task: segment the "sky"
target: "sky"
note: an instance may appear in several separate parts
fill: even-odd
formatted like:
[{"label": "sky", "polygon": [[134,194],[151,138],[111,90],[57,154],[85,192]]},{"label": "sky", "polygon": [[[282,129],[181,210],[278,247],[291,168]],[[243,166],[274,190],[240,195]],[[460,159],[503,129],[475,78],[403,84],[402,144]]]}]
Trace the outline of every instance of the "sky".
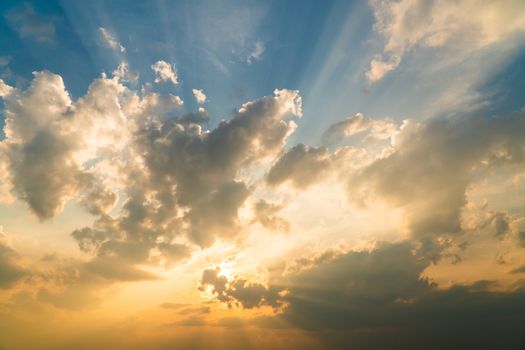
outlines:
[{"label": "sky", "polygon": [[433,0],[135,1],[3,1],[0,11],[0,349],[525,349],[525,2],[521,0]]}]

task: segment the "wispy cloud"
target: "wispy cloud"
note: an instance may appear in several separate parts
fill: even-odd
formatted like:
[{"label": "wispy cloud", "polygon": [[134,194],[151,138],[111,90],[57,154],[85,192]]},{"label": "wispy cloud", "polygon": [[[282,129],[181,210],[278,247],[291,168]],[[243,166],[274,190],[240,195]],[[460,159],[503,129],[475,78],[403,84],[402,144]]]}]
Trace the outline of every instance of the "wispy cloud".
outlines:
[{"label": "wispy cloud", "polygon": [[98,31],[101,39],[104,45],[118,52],[123,53],[126,51],[126,48],[120,44],[120,43],[114,35],[107,29],[103,27],[99,27]]},{"label": "wispy cloud", "polygon": [[511,0],[503,2],[498,2],[483,0],[471,0],[452,2],[435,2],[423,0],[405,0],[394,2],[370,0],[376,21],[375,28],[386,40],[384,47],[383,54],[375,57],[370,64],[370,68],[366,74],[368,80],[372,83],[380,80],[388,73],[396,69],[401,62],[405,53],[416,47],[441,48],[446,47],[456,52],[452,56],[460,54],[464,56],[476,50],[504,40],[512,34],[519,31],[525,31],[525,3],[520,0]]},{"label": "wispy cloud", "polygon": [[9,11],[4,15],[11,28],[17,32],[22,38],[29,38],[41,43],[52,44],[55,40],[55,18],[43,16],[37,13],[32,6],[28,4],[24,4],[22,8]]},{"label": "wispy cloud", "polygon": [[257,41],[254,46],[253,50],[249,53],[246,59],[247,64],[252,64],[253,62],[261,60],[263,54],[265,50],[265,47],[263,43],[259,41]]}]

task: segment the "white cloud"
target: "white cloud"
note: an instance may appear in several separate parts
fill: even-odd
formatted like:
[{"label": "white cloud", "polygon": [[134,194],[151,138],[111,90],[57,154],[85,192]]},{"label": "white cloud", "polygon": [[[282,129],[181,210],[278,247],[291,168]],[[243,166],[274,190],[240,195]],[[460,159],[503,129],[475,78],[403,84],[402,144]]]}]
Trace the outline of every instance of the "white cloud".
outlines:
[{"label": "white cloud", "polygon": [[207,98],[207,97],[203,91],[202,89],[192,89],[193,94],[197,102],[197,103],[202,104],[206,102]]},{"label": "white cloud", "polygon": [[332,141],[339,141],[344,138],[351,137],[357,135],[364,134],[368,131],[364,139],[365,141],[380,140],[388,140],[396,130],[397,127],[393,120],[387,118],[380,120],[370,118],[365,116],[361,113],[356,113],[356,114],[342,121],[335,123],[329,127],[323,135],[323,141],[328,144]]},{"label": "white cloud", "polygon": [[116,70],[113,71],[113,76],[117,78],[119,81],[132,83],[133,84],[137,84],[139,79],[139,74],[135,72],[130,71],[128,62],[122,61],[119,65]]},{"label": "white cloud", "polygon": [[150,66],[155,73],[155,83],[171,81],[174,85],[178,85],[178,77],[176,69],[174,64],[172,65],[165,61],[161,60]]},{"label": "white cloud", "polygon": [[110,33],[107,29],[103,27],[99,27],[98,32],[99,30],[100,37],[103,43],[108,47],[118,52],[123,53],[127,50],[123,47],[113,34]]},{"label": "white cloud", "polygon": [[3,97],[11,93],[14,89],[10,86],[5,83],[1,78],[0,80],[0,97]]},{"label": "white cloud", "polygon": [[525,3],[520,0],[497,1],[483,0],[445,1],[412,0],[388,1],[370,0],[376,21],[375,29],[387,39],[381,56],[375,57],[371,62],[370,68],[366,75],[370,83],[378,81],[399,65],[405,53],[418,46],[423,47],[445,47],[455,51],[454,55],[467,55],[472,52],[504,40],[515,32],[525,31]]}]

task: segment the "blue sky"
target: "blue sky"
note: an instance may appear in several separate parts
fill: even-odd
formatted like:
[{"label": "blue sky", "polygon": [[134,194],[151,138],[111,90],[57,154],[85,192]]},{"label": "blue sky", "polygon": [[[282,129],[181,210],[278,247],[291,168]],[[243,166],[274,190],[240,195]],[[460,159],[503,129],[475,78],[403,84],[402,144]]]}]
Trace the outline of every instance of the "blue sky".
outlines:
[{"label": "blue sky", "polygon": [[[48,21],[53,28],[44,40],[17,32],[18,25],[5,20],[0,23],[0,55],[10,61],[2,73],[6,82],[24,87],[31,79],[31,71],[47,70],[61,75],[73,98],[83,95],[91,81],[104,72],[111,73],[123,59],[128,61],[131,70],[140,74],[139,86],[154,77],[149,65],[160,59],[175,63],[182,83],[178,86],[163,85],[153,87],[159,91],[171,91],[184,98],[186,112],[197,108],[190,93],[193,88],[204,89],[208,97],[212,125],[230,114],[231,110],[247,100],[269,94],[276,88],[300,89],[304,102],[304,118],[295,137],[298,142],[318,143],[320,131],[336,120],[360,112],[381,118],[387,116],[398,120],[406,118],[422,118],[440,110],[427,108],[435,98],[453,85],[460,65],[442,70],[439,75],[428,76],[424,70],[442,54],[416,47],[397,70],[375,85],[369,86],[364,75],[372,58],[381,51],[385,39],[373,30],[374,20],[372,9],[363,1],[226,1],[218,3],[211,1],[161,1],[139,2],[117,1],[59,1],[33,2],[3,1],[0,7],[4,17],[19,10],[29,17],[23,20]],[[523,87],[522,45],[505,51],[505,59],[489,67],[469,89],[483,92],[481,99],[497,99],[496,107],[491,103],[490,113],[508,112],[511,106],[519,105],[519,92]],[[98,31],[100,27],[108,29],[127,50],[122,53],[113,51],[103,44]],[[491,53],[477,53],[479,69],[486,69],[483,61],[491,61]],[[261,57],[249,59],[257,45],[262,45]]]}]

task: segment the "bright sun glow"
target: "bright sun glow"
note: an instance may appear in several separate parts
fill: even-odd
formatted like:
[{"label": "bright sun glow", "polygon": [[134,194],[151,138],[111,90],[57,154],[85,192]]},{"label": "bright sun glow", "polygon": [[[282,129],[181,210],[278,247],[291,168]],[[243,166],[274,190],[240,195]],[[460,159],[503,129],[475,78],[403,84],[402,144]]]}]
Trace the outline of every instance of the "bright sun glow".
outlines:
[{"label": "bright sun glow", "polygon": [[102,349],[153,350],[170,349],[393,350],[525,349],[525,100],[525,0],[300,0],[117,0],[63,1],[0,1],[0,349]]}]

